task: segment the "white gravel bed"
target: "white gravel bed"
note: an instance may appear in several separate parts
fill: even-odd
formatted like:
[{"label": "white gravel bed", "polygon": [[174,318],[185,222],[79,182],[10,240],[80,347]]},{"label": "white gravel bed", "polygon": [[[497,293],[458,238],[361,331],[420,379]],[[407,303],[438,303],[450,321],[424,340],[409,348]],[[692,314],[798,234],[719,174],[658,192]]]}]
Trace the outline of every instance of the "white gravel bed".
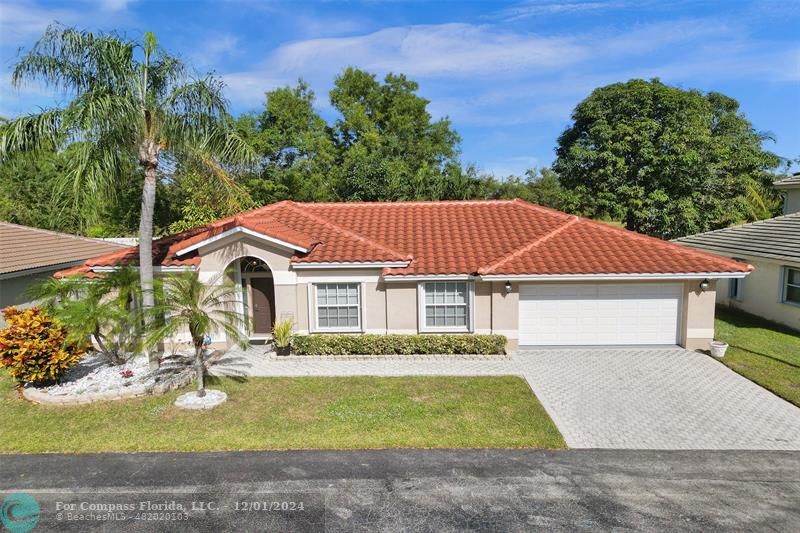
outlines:
[{"label": "white gravel bed", "polygon": [[151,386],[156,383],[156,374],[150,371],[147,358],[143,356],[138,356],[122,365],[112,365],[101,355],[94,353],[85,357],[74,367],[68,371],[59,384],[39,389],[52,396],[77,396],[81,395],[108,392],[136,386],[141,387]]},{"label": "white gravel bed", "polygon": [[198,391],[192,391],[184,394],[178,397],[175,402],[176,406],[183,409],[204,410],[211,409],[223,403],[227,400],[227,394],[221,391],[212,389],[205,389],[205,395],[201,397],[198,395]]}]

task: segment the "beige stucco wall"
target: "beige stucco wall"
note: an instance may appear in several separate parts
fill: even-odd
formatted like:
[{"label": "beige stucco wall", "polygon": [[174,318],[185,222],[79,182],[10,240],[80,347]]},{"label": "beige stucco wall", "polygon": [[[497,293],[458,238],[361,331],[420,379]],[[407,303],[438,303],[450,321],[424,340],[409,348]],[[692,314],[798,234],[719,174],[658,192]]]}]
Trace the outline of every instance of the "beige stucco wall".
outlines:
[{"label": "beige stucco wall", "polygon": [[308,284],[299,282],[296,286],[295,295],[297,309],[297,313],[295,325],[296,331],[301,334],[307,334],[309,331],[308,296]]},{"label": "beige stucco wall", "polygon": [[234,260],[248,256],[255,257],[264,261],[273,273],[280,272],[288,272],[292,252],[274,245],[256,240],[250,237],[242,237],[235,235],[225,239],[221,239],[199,249],[198,252],[201,257],[201,262],[199,268],[199,272],[217,273],[229,268]]},{"label": "beige stucco wall", "polygon": [[387,326],[389,333],[409,334],[418,333],[417,312],[417,282],[392,282],[386,284],[386,299],[387,319]]},{"label": "beige stucco wall", "polygon": [[487,282],[474,282],[474,293],[473,304],[474,308],[473,315],[473,324],[475,333],[483,334],[487,334],[491,332],[492,324],[492,302],[491,283]]},{"label": "beige stucco wall", "polygon": [[[234,261],[244,257],[254,257],[262,260],[270,267],[273,277],[275,296],[275,315],[277,321],[290,320],[298,322],[299,316],[296,291],[297,275],[289,269],[292,251],[251,237],[238,234],[208,244],[198,250],[201,260],[198,270],[201,279],[207,281],[215,279],[219,273],[231,268]],[[211,338],[216,344],[226,341],[223,332],[216,332]]]},{"label": "beige stucco wall", "polygon": [[717,282],[712,280],[710,288],[704,292],[700,289],[698,280],[691,280],[684,283],[684,298],[681,325],[682,323],[681,345],[690,350],[709,350],[709,343],[714,337],[714,325],[716,290]]},{"label": "beige stucco wall", "polygon": [[507,293],[505,289],[505,282],[491,282],[492,322],[491,332],[508,336],[507,337],[516,339],[518,335],[519,289],[519,283],[512,283],[511,291]]},{"label": "beige stucco wall", "polygon": [[721,281],[717,293],[717,302],[723,305],[727,305],[781,324],[800,330],[800,306],[782,302],[782,293],[783,271],[784,267],[800,268],[800,263],[782,262],[748,256],[737,256],[754,266],[755,270],[743,280],[740,290],[741,299],[737,300],[729,297],[729,285],[727,280]]},{"label": "beige stucco wall", "polygon": [[365,314],[366,332],[380,334],[387,333],[386,308],[386,284],[382,282],[368,282],[364,284]]}]

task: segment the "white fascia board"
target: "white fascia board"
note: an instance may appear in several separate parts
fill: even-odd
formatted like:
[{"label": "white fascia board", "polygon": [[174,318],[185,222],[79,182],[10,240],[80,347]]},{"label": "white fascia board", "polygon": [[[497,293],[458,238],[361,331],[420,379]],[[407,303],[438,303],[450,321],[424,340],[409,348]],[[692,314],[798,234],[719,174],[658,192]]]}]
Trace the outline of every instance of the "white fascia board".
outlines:
[{"label": "white fascia board", "polygon": [[384,282],[424,281],[470,281],[476,279],[476,276],[466,275],[383,275]]},{"label": "white fascia board", "polygon": [[547,275],[483,275],[479,279],[489,281],[502,281],[506,280],[525,281],[612,281],[616,280],[627,281],[670,280],[704,279],[709,278],[713,279],[732,278],[745,278],[750,272],[700,272],[698,273],[667,273],[645,274],[569,274]]},{"label": "white fascia board", "polygon": [[181,256],[207,245],[235,234],[240,233],[267,242],[304,253],[308,252],[308,249],[304,248],[282,240],[239,226],[223,232],[219,234],[194,244],[178,251],[175,255]]},{"label": "white fascia board", "polygon": [[[153,266],[153,272],[180,272],[195,271],[197,267],[191,266]],[[105,273],[114,272],[120,269],[121,267],[114,266],[110,267],[106,266],[96,266],[94,267],[90,267],[91,271],[98,273]],[[138,266],[132,266],[133,270],[139,270]]]},{"label": "white fascia board", "polygon": [[297,270],[326,269],[342,269],[365,268],[403,268],[409,265],[410,261],[402,261],[400,262],[312,262],[292,263],[292,269]]},{"label": "white fascia board", "polygon": [[351,283],[355,282],[376,283],[380,282],[380,275],[377,273],[373,274],[369,274],[345,272],[343,273],[337,270],[329,270],[318,272],[309,270],[305,270],[297,273],[290,272],[297,277],[297,283]]}]

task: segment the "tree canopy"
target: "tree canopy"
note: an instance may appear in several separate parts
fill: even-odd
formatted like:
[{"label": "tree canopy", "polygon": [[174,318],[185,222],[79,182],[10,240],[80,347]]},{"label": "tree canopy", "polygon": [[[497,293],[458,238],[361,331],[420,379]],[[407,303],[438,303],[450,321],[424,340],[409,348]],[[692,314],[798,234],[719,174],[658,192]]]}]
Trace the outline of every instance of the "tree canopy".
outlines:
[{"label": "tree canopy", "polygon": [[[136,43],[110,35],[99,36],[55,26],[17,66],[14,79],[40,78],[76,96],[67,106],[1,123],[0,219],[46,228],[96,236],[132,235],[140,225],[139,207],[150,176],[157,177],[154,205],[147,209],[156,234],[180,231],[250,208],[286,199],[301,201],[387,201],[520,198],[570,212],[624,223],[628,228],[666,239],[775,215],[780,209],[780,198],[770,186],[780,159],[762,147],[768,136],[755,130],[733,99],[721,94],[679,89],[654,80],[632,80],[599,88],[574,109],[572,123],[558,139],[557,158],[552,168],[529,169],[523,176],[496,177],[460,160],[460,138],[448,118],[434,119],[417,83],[398,73],[379,77],[354,67],[338,75],[328,96],[331,112],[319,113],[316,93],[303,81],[266,92],[262,109],[233,118],[227,113],[221,81],[211,75],[198,78],[186,75],[188,68],[151,42]],[[158,151],[158,166],[142,149]],[[76,66],[84,55],[92,59],[79,70]],[[136,88],[149,87],[143,100]],[[229,164],[247,159],[248,165]]]},{"label": "tree canopy", "polygon": [[289,198],[304,201],[378,201],[424,199],[453,199],[476,196],[479,188],[478,176],[463,169],[458,159],[460,139],[447,118],[434,120],[427,110],[429,101],[418,95],[418,84],[401,75],[388,74],[381,83],[374,75],[355,68],[349,68],[336,78],[330,94],[330,104],[340,117],[329,125],[314,109],[315,95],[302,79],[295,87],[284,87],[266,93],[265,107],[261,113],[244,115],[236,122],[241,134],[261,156],[262,165],[257,173],[246,176],[244,182],[252,198],[259,203]]},{"label": "tree canopy", "polygon": [[563,186],[573,192],[577,199],[576,210],[590,216],[623,221],[627,228],[664,238],[671,238],[771,216],[775,204],[769,186],[775,176],[769,172],[780,164],[780,158],[764,149],[762,143],[769,137],[756,131],[739,109],[738,101],[719,93],[704,93],[672,87],[655,80],[632,80],[599,88],[577,106],[572,115],[572,123],[558,139],[557,159],[553,166]]}]

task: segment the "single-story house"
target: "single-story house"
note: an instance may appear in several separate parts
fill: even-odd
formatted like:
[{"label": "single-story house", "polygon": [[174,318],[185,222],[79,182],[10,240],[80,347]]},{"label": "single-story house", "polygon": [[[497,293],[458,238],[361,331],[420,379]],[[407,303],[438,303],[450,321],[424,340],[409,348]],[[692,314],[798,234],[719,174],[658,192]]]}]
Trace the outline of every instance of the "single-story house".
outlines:
[{"label": "single-story house", "polygon": [[[52,277],[54,273],[62,269],[82,264],[87,258],[120,250],[125,247],[113,243],[4,222],[0,222],[0,309],[12,305],[23,307],[31,305],[31,300],[26,293],[29,287],[45,278]],[[4,324],[0,317],[0,327]]]},{"label": "single-story house", "polygon": [[[719,279],[743,279],[752,269],[747,264],[518,200],[359,203],[310,203],[280,202],[154,241],[154,264],[158,273],[192,270],[208,281],[226,271],[241,289],[239,307],[253,320],[253,339],[268,338],[275,321],[292,320],[298,333],[495,333],[507,336],[510,351],[520,346],[609,345],[681,345],[692,349],[705,348],[714,335],[715,282]],[[138,259],[136,247],[87,260],[83,266],[61,273],[65,275],[105,272]],[[213,342],[227,342],[223,336]]]},{"label": "single-story house", "polygon": [[753,265],[756,269],[745,279],[728,279],[718,287],[717,296],[718,302],[785,325],[800,330],[800,175],[796,174],[773,184],[777,188],[785,191],[783,216],[685,237],[676,241],[687,246],[720,254]]}]

